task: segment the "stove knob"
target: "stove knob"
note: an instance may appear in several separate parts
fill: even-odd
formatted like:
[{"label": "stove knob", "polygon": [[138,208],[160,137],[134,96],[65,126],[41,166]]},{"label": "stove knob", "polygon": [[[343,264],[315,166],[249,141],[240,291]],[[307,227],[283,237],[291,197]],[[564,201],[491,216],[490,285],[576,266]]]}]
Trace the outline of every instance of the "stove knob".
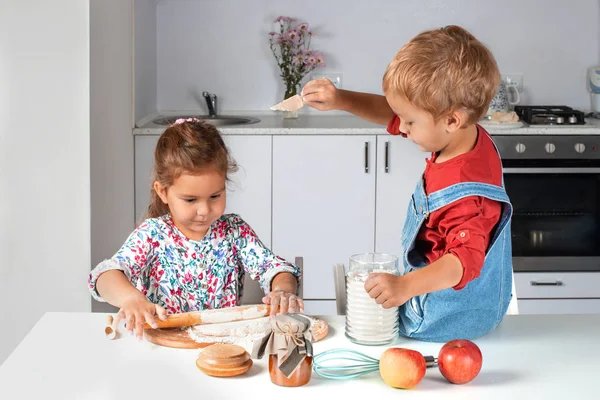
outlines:
[{"label": "stove knob", "polygon": [[525,144],[521,143],[518,143],[515,148],[518,154],[519,153],[524,153],[526,149],[526,148]]},{"label": "stove knob", "polygon": [[574,147],[576,152],[578,153],[582,153],[584,152],[586,148],[584,144],[582,143],[576,143]]},{"label": "stove knob", "polygon": [[554,153],[556,149],[555,145],[552,143],[546,143],[545,148],[546,152],[549,153]]},{"label": "stove knob", "polygon": [[559,116],[559,117],[556,118],[556,123],[559,124],[563,124],[564,122],[564,117]]},{"label": "stove knob", "polygon": [[572,124],[577,124],[578,121],[576,116],[574,115],[573,115],[569,117],[569,123]]}]

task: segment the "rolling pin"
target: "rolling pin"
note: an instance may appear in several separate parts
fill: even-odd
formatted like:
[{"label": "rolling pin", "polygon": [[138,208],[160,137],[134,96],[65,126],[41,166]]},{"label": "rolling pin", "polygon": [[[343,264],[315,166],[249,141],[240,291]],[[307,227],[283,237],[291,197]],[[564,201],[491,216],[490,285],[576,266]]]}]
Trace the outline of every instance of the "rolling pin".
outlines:
[{"label": "rolling pin", "polygon": [[[249,320],[264,317],[269,315],[269,306],[264,304],[258,305],[251,305],[231,307],[227,308],[192,312],[183,313],[168,315],[165,321],[156,318],[158,328],[171,328],[192,326],[196,325],[229,322],[244,320]],[[152,329],[152,327],[145,322],[144,329]]]}]

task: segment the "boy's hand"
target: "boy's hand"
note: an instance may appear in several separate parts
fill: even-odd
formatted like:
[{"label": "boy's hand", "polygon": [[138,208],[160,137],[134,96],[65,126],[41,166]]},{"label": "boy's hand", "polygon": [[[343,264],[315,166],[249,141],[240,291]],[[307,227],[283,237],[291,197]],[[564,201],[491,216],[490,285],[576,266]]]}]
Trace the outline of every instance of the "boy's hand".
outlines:
[{"label": "boy's hand", "polygon": [[166,310],[159,306],[150,302],[140,291],[129,296],[123,301],[122,306],[115,319],[113,325],[116,328],[121,320],[126,320],[126,329],[133,336],[135,328],[135,334],[138,340],[142,340],[143,334],[143,327],[144,323],[148,323],[151,327],[156,329],[158,327],[155,318],[157,315],[162,321],[166,320]]},{"label": "boy's hand", "polygon": [[262,299],[263,303],[270,305],[270,315],[276,315],[278,312],[282,314],[291,313],[304,313],[304,305],[303,300],[296,296],[295,294],[281,290],[274,290]]},{"label": "boy's hand", "polygon": [[402,276],[398,276],[387,273],[371,273],[365,283],[365,289],[368,293],[370,297],[375,299],[377,303],[382,305],[385,308],[390,308],[400,306],[410,299],[408,292],[406,283]]},{"label": "boy's hand", "polygon": [[301,95],[305,104],[316,109],[321,111],[334,110],[339,108],[338,104],[340,101],[340,94],[338,90],[328,78],[322,78],[310,81],[302,88]]}]

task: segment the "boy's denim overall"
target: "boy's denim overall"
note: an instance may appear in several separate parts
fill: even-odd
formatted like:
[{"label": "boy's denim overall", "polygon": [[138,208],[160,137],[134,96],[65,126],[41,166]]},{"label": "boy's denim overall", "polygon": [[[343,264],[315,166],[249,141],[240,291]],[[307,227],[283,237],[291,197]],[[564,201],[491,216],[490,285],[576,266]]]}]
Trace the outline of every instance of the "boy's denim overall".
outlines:
[{"label": "boy's denim overall", "polygon": [[420,340],[435,342],[444,342],[455,339],[471,339],[484,335],[496,328],[505,314],[512,296],[512,257],[510,223],[513,208],[503,187],[480,183],[459,183],[426,196],[421,179],[412,196],[402,234],[404,273],[426,266],[423,256],[414,250],[416,237],[422,224],[429,214],[451,203],[468,196],[481,196],[503,203],[501,218],[491,239],[479,277],[470,282],[461,291],[450,288],[415,297],[406,302],[400,309],[400,334]]}]

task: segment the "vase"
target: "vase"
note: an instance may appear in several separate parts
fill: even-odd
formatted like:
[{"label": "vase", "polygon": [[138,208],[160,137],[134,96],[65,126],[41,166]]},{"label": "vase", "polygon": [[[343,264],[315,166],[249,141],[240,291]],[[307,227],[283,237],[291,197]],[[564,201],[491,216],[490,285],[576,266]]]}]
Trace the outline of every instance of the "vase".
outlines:
[{"label": "vase", "polygon": [[[287,84],[286,82],[286,90],[283,101],[299,93],[299,85]],[[298,114],[296,109],[295,111],[284,111],[283,114],[284,119],[294,119],[298,118]]]}]

